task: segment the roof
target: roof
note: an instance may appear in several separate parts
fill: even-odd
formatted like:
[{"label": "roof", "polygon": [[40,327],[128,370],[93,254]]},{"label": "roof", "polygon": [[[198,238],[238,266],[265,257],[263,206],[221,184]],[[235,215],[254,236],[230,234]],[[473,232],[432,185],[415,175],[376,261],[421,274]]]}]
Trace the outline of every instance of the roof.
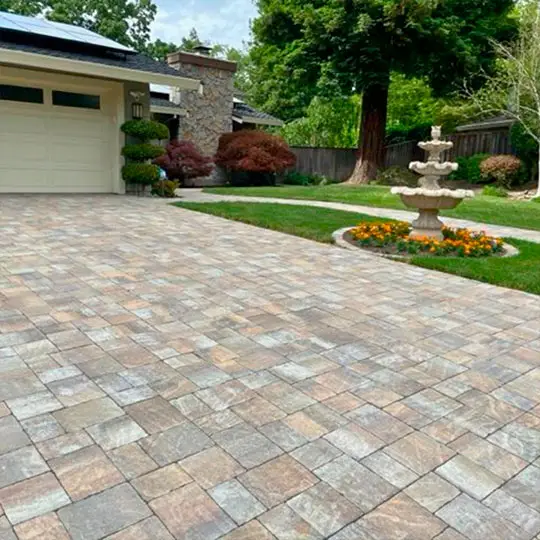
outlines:
[{"label": "roof", "polygon": [[26,52],[48,56],[75,60],[94,63],[146,72],[178,76],[187,76],[180,71],[171,67],[165,63],[157,61],[140,53],[127,55],[115,54],[101,55],[97,56],[76,51],[60,50],[55,48],[39,47],[34,45],[14,42],[0,39],[0,49],[5,49]]},{"label": "roof", "polygon": [[243,124],[243,122],[261,125],[283,126],[283,122],[279,119],[271,115],[253,108],[236,98],[233,98],[233,120]]},{"label": "roof", "polygon": [[499,115],[499,116],[483,119],[473,123],[461,125],[455,129],[459,132],[476,131],[492,129],[500,129],[504,128],[509,127],[514,123],[514,120],[505,115]]},{"label": "roof", "polygon": [[[198,89],[199,81],[189,77],[183,71],[170,67],[166,62],[160,62],[140,53],[127,54],[120,51],[102,50],[86,46],[82,43],[66,41],[19,31],[15,32],[2,31],[0,39],[0,63],[55,70],[94,76],[106,76],[114,79],[156,83],[192,89]],[[45,56],[48,62],[42,61]],[[146,75],[141,77],[137,73]]]},{"label": "roof", "polygon": [[173,102],[167,99],[160,98],[156,97],[151,97],[151,112],[158,113],[172,114],[184,116],[187,114],[187,111],[180,105]]}]

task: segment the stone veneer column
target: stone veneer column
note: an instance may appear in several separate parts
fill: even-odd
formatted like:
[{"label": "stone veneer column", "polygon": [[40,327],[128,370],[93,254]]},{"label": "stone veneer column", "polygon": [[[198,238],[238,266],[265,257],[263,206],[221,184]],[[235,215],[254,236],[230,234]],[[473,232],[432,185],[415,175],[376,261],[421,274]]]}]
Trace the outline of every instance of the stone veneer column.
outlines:
[{"label": "stone veneer column", "polygon": [[[203,86],[203,92],[191,91],[181,91],[181,106],[187,110],[189,116],[181,118],[179,133],[180,137],[194,142],[205,155],[213,156],[217,149],[219,137],[223,133],[232,131],[232,115],[234,86],[233,81],[237,67],[236,63],[206,56],[179,51],[168,56],[168,62],[170,66],[181,71],[183,76],[200,80]],[[210,178],[196,179],[193,185],[207,185],[223,183],[223,178],[219,171],[215,171]]]}]

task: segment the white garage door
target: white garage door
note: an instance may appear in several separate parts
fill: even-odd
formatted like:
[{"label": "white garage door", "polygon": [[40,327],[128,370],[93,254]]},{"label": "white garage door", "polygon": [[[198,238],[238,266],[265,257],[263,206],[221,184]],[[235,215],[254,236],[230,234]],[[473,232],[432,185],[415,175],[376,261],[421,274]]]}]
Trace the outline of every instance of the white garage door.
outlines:
[{"label": "white garage door", "polygon": [[0,192],[25,193],[104,193],[113,191],[113,171],[118,162],[117,157],[112,154],[118,150],[114,140],[115,136],[114,122],[103,96],[98,93],[84,93],[78,90],[50,87],[40,87],[34,84],[13,83],[0,80]]}]

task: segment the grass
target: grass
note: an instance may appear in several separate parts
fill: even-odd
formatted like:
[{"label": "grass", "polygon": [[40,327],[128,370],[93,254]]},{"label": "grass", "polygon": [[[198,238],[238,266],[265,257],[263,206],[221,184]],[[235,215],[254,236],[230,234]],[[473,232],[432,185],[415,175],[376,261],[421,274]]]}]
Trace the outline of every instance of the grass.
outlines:
[{"label": "grass", "polygon": [[[186,209],[213,215],[330,244],[332,233],[339,228],[356,225],[359,221],[378,221],[378,218],[352,212],[312,207],[266,203],[223,202],[211,203],[186,203],[180,202],[173,205]],[[537,294],[540,294],[540,244],[513,239],[505,239],[520,250],[520,255],[509,258],[492,257],[479,259],[468,258],[438,258],[419,256],[411,258],[410,263],[422,267],[441,271],[493,284]]]},{"label": "grass", "polygon": [[176,206],[258,226],[325,243],[332,243],[332,233],[341,228],[350,226],[360,221],[378,221],[378,218],[361,214],[322,208],[270,203],[250,203],[232,202],[200,203],[180,202],[173,204]]},{"label": "grass", "polygon": [[[283,198],[337,202],[395,209],[406,209],[399,197],[390,193],[390,188],[383,186],[368,186],[331,185],[327,186],[282,186],[237,188],[229,187],[205,188],[205,192],[217,194]],[[540,207],[537,203],[479,195],[473,199],[465,200],[456,209],[442,212],[442,215],[479,222],[536,230],[540,230]]]}]

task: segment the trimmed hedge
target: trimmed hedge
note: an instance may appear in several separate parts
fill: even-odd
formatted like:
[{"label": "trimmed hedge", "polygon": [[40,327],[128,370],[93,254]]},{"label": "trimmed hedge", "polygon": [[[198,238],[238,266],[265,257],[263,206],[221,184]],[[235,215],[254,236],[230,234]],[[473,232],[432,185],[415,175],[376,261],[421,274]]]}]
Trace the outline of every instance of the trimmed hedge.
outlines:
[{"label": "trimmed hedge", "polygon": [[127,158],[134,161],[139,161],[152,160],[157,158],[161,156],[165,153],[165,149],[159,146],[146,143],[141,143],[139,144],[134,144],[125,146],[122,150],[122,155]]},{"label": "trimmed hedge", "polygon": [[122,169],[122,176],[125,182],[130,183],[146,185],[150,185],[156,183],[160,178],[160,170],[158,166],[148,163],[132,162],[126,164]]},{"label": "trimmed hedge", "polygon": [[129,120],[122,125],[121,128],[124,133],[138,139],[142,142],[147,142],[151,140],[161,140],[169,138],[169,131],[166,125],[160,123],[155,121],[145,120]]}]

